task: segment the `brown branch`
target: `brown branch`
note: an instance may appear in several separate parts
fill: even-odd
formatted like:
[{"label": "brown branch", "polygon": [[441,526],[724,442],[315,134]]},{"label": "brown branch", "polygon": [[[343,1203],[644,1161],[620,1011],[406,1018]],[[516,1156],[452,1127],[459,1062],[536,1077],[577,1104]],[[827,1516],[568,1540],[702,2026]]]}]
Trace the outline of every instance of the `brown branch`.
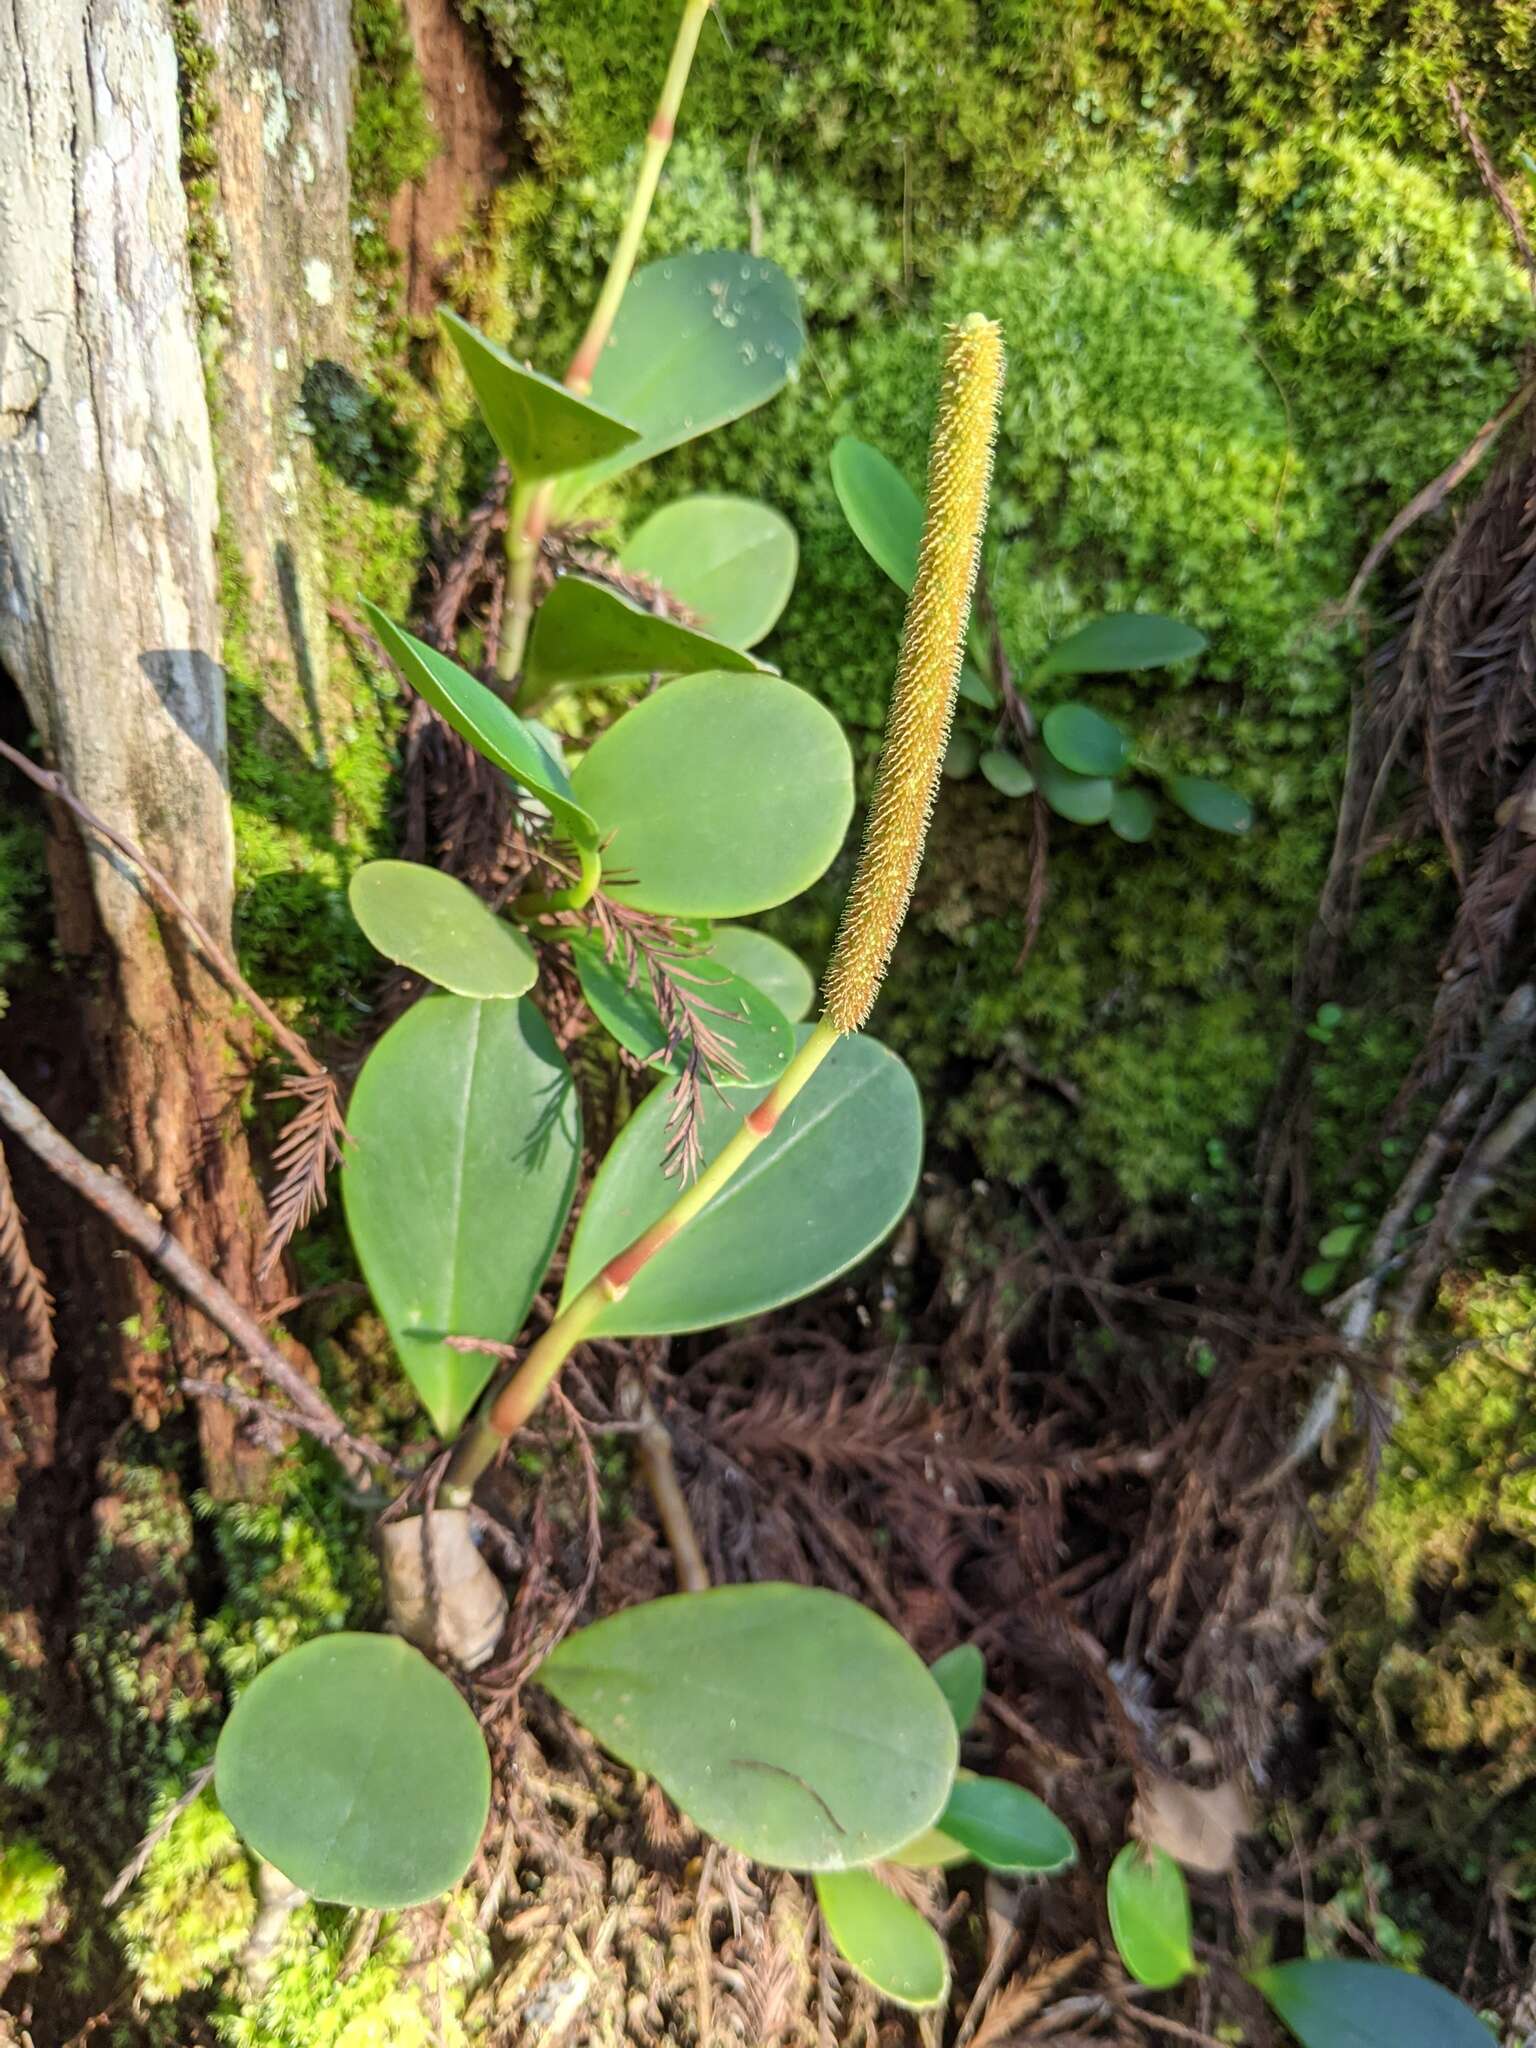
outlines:
[{"label": "brown branch", "polygon": [[24,1233],[24,1220],[16,1200],[3,1150],[0,1148],[0,1279],[8,1284],[12,1305],[21,1333],[21,1351],[10,1359],[10,1370],[19,1377],[44,1376],[57,1350],[52,1317],[53,1304],[43,1276],[33,1259]]},{"label": "brown branch", "polygon": [[399,1460],[369,1438],[347,1432],[338,1420],[327,1421],[317,1416],[303,1415],[289,1405],[268,1401],[232,1384],[183,1375],[178,1384],[183,1392],[200,1399],[215,1399],[233,1408],[248,1419],[305,1434],[333,1450],[344,1446],[364,1454],[370,1464],[398,1473],[406,1469]]},{"label": "brown branch", "polygon": [[0,1070],[0,1120],[66,1184],[75,1190],[174,1282],[195,1306],[234,1341],[268,1382],[282,1392],[307,1422],[335,1432],[336,1455],[352,1477],[365,1480],[371,1457],[366,1447],[348,1432],[326,1400],[270,1340],[250,1312],[172,1236],[167,1226],[120,1181],[80,1153]]},{"label": "brown branch", "polygon": [[671,1436],[658,1415],[638,1375],[630,1375],[619,1388],[621,1412],[637,1421],[636,1442],[638,1461],[673,1557],[679,1591],[690,1593],[707,1591],[711,1584],[709,1570],[676,1471]]},{"label": "brown branch", "polygon": [[183,1793],[155,1826],[143,1837],[129,1862],[125,1865],[101,1900],[102,1905],[109,1908],[115,1905],[142,1873],[153,1851],[169,1833],[177,1820],[199,1797],[214,1775],[214,1765],[210,1763],[196,1771]]}]

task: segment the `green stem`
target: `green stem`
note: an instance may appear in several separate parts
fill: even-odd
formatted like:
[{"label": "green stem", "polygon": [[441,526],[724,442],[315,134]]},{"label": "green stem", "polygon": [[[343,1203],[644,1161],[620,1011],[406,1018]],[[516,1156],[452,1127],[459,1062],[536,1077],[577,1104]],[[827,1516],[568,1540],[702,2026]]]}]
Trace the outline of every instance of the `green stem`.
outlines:
[{"label": "green stem", "polygon": [[586,396],[633,270],[662,170],[675,133],[677,119],[702,26],[714,0],[686,0],[663,86],[647,135],[636,185],[600,296],[564,378],[569,389]]},{"label": "green stem", "polygon": [[507,1439],[528,1422],[575,1346],[586,1336],[604,1309],[624,1296],[639,1270],[685,1228],[714,1198],[766,1138],[839,1040],[839,1033],[824,1020],[816,1025],[768,1095],[748,1115],[720,1152],[659,1219],[616,1256],[567,1305],[535,1343],[517,1371],[484,1406],[455,1449],[439,1495],[446,1506],[467,1504],[476,1482]]},{"label": "green stem", "polygon": [[578,910],[584,907],[596,892],[601,878],[601,859],[597,848],[576,847],[580,867],[578,879],[569,887],[546,893],[531,892],[515,898],[510,906],[514,917],[528,919],[561,910]]},{"label": "green stem", "polygon": [[549,484],[516,484],[510,499],[505,545],[508,568],[506,601],[497,661],[497,674],[509,698],[520,672],[533,613],[533,585],[552,489]]}]

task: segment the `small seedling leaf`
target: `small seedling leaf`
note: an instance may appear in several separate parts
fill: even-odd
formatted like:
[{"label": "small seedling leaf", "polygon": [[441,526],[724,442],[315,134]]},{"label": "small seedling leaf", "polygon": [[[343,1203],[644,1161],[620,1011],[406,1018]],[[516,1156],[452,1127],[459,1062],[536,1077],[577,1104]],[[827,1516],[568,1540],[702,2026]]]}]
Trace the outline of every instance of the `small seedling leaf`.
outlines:
[{"label": "small seedling leaf", "polygon": [[250,1848],[318,1900],[360,1908],[392,1910],[432,1900],[459,1882],[473,1858],[484,1830],[490,1800],[490,1760],[476,1719],[455,1688],[421,1653],[395,1636],[342,1633],[320,1637],[276,1659],[242,1692],[219,1737],[214,1784],[221,1807]]},{"label": "small seedling leaf", "polygon": [[384,956],[453,994],[482,999],[513,999],[527,992],[537,979],[537,956],[525,935],[493,914],[466,885],[444,872],[419,863],[389,860],[365,863],[354,874],[347,894],[352,911],[369,942]]},{"label": "small seedling leaf", "polygon": [[830,1935],[851,1966],[888,2000],[908,2008],[923,2009],[941,2004],[948,1994],[949,1972],[945,1947],[930,1923],[911,1905],[891,1891],[868,1871],[853,1870],[816,1876],[817,1900]]},{"label": "small seedling leaf", "polygon": [[560,687],[655,674],[662,677],[705,672],[751,672],[759,668],[750,655],[736,647],[648,611],[623,594],[580,574],[561,576],[535,614],[524,671],[525,687],[539,700]]},{"label": "small seedling leaf", "polygon": [[1388,1965],[1341,1959],[1320,1959],[1285,1963],[1256,1972],[1251,1981],[1304,2048],[1442,2048],[1495,2048],[1495,2036],[1468,2006],[1436,1983]]},{"label": "small seedling leaf", "polygon": [[998,698],[992,686],[972,663],[966,661],[961,668],[958,686],[959,696],[966,701],[988,710],[996,708]]},{"label": "small seedling leaf", "polygon": [[1145,843],[1155,828],[1158,812],[1156,801],[1143,790],[1133,787],[1116,787],[1108,820],[1112,830],[1124,841],[1133,844]]},{"label": "small seedling leaf", "polygon": [[1046,715],[1041,728],[1043,740],[1060,766],[1083,777],[1114,777],[1123,768],[1130,756],[1130,741],[1121,729],[1090,707],[1076,702],[1054,706]]},{"label": "small seedling leaf", "polygon": [[602,735],[573,772],[573,793],[604,835],[604,866],[625,877],[617,888],[623,902],[638,909],[684,916],[729,917],[762,911],[803,891],[823,873],[841,846],[853,806],[852,756],[837,719],[803,689],[765,675],[710,674],[685,677],[640,702]]},{"label": "small seedling leaf", "polygon": [[1040,792],[1053,812],[1071,822],[1087,825],[1103,824],[1110,816],[1116,791],[1114,783],[1106,777],[1083,777],[1062,767],[1047,754],[1039,754],[1036,765],[1036,781]]},{"label": "small seedling leaf", "polygon": [[923,520],[923,500],[883,453],[852,436],[843,436],[833,446],[830,465],[834,489],[852,532],[879,568],[903,591],[909,593],[915,580]]},{"label": "small seedling leaf", "polygon": [[950,738],[943,763],[943,774],[950,779],[967,779],[976,771],[982,751],[974,736],[963,730],[954,730]]},{"label": "small seedling leaf", "polygon": [[[661,1248],[635,1275],[622,1299],[604,1306],[593,1329],[611,1336],[673,1333],[718,1326],[802,1297],[836,1278],[885,1239],[911,1202],[921,1158],[922,1118],[916,1086],[904,1065],[876,1041],[862,1034],[842,1039],[747,1162],[673,1243]],[[671,1107],[664,1089],[649,1095],[610,1149],[587,1198],[570,1254],[564,1298],[567,1302],[671,1206],[677,1185],[661,1171]],[[707,1090],[698,1126],[704,1161],[714,1158],[759,1096],[741,1088],[726,1102]]]},{"label": "small seedling leaf", "polygon": [[1042,666],[1047,674],[1121,673],[1164,666],[1198,655],[1206,645],[1205,635],[1181,621],[1150,613],[1111,614],[1089,622],[1049,649]]},{"label": "small seedling leaf", "polygon": [[1175,777],[1167,784],[1169,796],[1192,820],[1210,829],[1237,836],[1247,833],[1253,825],[1253,808],[1241,794],[1224,785],[1199,778]]},{"label": "small seedling leaf", "polygon": [[623,570],[653,578],[694,615],[700,629],[737,648],[753,647],[769,633],[788,603],[797,570],[798,546],[795,530],[781,514],[758,501],[734,496],[700,494],[663,507],[641,525],[618,557]]},{"label": "small seedling leaf", "polygon": [[945,1834],[964,1844],[976,1859],[995,1871],[1047,1874],[1066,1868],[1076,1860],[1076,1844],[1070,1832],[1042,1801],[1021,1787],[1006,1780],[960,1774],[938,1824]]},{"label": "small seedling leaf", "polygon": [[981,754],[979,764],[982,775],[1000,794],[1010,798],[1021,798],[1029,795],[1035,790],[1035,780],[1026,764],[1016,755],[1007,749],[993,748]]},{"label": "small seedling leaf", "polygon": [[1353,1252],[1363,1234],[1364,1226],[1358,1223],[1347,1223],[1336,1226],[1328,1231],[1320,1241],[1319,1250],[1323,1258],[1329,1260],[1344,1260]]},{"label": "small seedling leaf", "polygon": [[778,1867],[838,1871],[870,1861],[903,1844],[938,1817],[955,1770],[958,1739],[943,1696],[914,1652],[884,1620],[841,1594],[785,1584],[755,1584],[663,1598],[622,1612],[569,1635],[537,1672],[538,1680],[623,1761],[650,1774],[701,1830],[759,1862]]},{"label": "small seedling leaf", "polygon": [[981,1651],[974,1644],[962,1644],[938,1658],[930,1668],[933,1676],[948,1701],[959,1732],[963,1735],[969,1729],[980,1707],[985,1688],[985,1661]]},{"label": "small seedling leaf", "polygon": [[1180,1866],[1161,1849],[1132,1841],[1119,1851],[1108,1874],[1107,1899],[1112,1934],[1121,1959],[1134,1981],[1152,1990],[1171,1988],[1196,1969],[1192,1946],[1192,1918],[1187,1884]]}]

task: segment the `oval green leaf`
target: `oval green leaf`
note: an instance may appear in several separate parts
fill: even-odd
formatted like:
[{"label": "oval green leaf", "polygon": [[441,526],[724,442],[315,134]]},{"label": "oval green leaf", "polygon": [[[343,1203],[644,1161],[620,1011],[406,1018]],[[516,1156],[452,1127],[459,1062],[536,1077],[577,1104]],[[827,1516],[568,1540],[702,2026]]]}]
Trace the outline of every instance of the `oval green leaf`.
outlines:
[{"label": "oval green leaf", "polygon": [[1054,759],[1067,770],[1084,777],[1114,777],[1125,766],[1130,754],[1130,742],[1120,727],[1080,702],[1054,706],[1044,717],[1041,734]]},{"label": "oval green leaf", "polygon": [[739,648],[652,613],[620,593],[584,576],[562,575],[536,612],[524,670],[525,687],[540,699],[559,686],[650,675],[669,676],[703,672],[757,671],[758,664]]},{"label": "oval green leaf", "polygon": [[976,1859],[995,1871],[1049,1874],[1070,1866],[1077,1858],[1076,1844],[1070,1832],[1043,1802],[1023,1788],[1006,1780],[962,1774],[956,1781],[939,1823],[942,1832],[964,1845]]},{"label": "oval green leaf", "polygon": [[888,2000],[909,2008],[922,2009],[941,2004],[948,1994],[949,1972],[946,1950],[936,1931],[914,1907],[884,1886],[867,1870],[817,1875],[815,1882],[817,1897],[829,1934],[852,1967]]},{"label": "oval green leaf", "polygon": [[1167,784],[1169,796],[1194,821],[1210,829],[1237,836],[1247,833],[1253,824],[1253,809],[1241,794],[1224,785],[1198,778],[1174,777]]},{"label": "oval green leaf", "polygon": [[[672,960],[674,978],[702,1008],[704,1024],[720,1037],[740,1071],[739,1084],[765,1085],[777,1078],[792,1057],[796,1037],[790,1021],[760,989],[711,957],[701,954]],[[572,934],[571,949],[584,996],[600,1022],[633,1056],[675,1072],[686,1054],[686,1047],[671,1061],[664,1059],[667,1037],[643,960],[633,981],[621,954],[606,960],[602,941],[594,934]]]},{"label": "oval green leaf", "polygon": [[975,771],[979,762],[981,750],[975,736],[964,730],[957,729],[952,732],[943,763],[943,776],[952,779],[968,779]]},{"label": "oval green leaf", "polygon": [[887,1854],[880,1860],[898,1867],[919,1870],[952,1868],[963,1863],[974,1861],[971,1851],[935,1826],[924,1830],[910,1842]]},{"label": "oval green leaf", "polygon": [[830,465],[834,490],[852,532],[879,568],[902,590],[909,593],[915,580],[923,520],[923,501],[894,464],[878,450],[852,436],[842,436],[833,446]]},{"label": "oval green leaf", "polygon": [[[675,1242],[656,1253],[632,1280],[623,1298],[602,1308],[593,1330],[613,1336],[672,1333],[715,1327],[798,1298],[830,1282],[878,1245],[898,1223],[916,1189],[923,1126],[917,1089],[904,1064],[877,1042],[861,1034],[841,1039],[764,1142]],[[650,1095],[621,1133],[592,1183],[571,1250],[563,1300],[569,1300],[673,1203],[677,1185],[661,1172],[670,1106],[665,1089]],[[706,1091],[699,1127],[704,1160],[712,1160],[736,1130],[755,1096],[743,1089],[726,1102]]]},{"label": "oval green leaf", "polygon": [[1028,767],[1018,756],[1004,748],[991,748],[979,756],[979,767],[984,778],[1001,794],[1010,798],[1021,798],[1034,792],[1035,780]]},{"label": "oval green leaf", "polygon": [[527,992],[537,979],[537,958],[526,936],[496,916],[464,883],[436,869],[414,862],[390,860],[366,863],[354,873],[348,892],[349,904],[367,939],[384,957],[406,967],[436,985],[461,996],[485,999],[513,999]]},{"label": "oval green leaf", "polygon": [[727,917],[761,911],[801,892],[823,873],[841,846],[853,807],[852,755],[835,717],[806,692],[775,677],[713,674],[683,678],[640,702],[598,739],[572,775],[575,798],[595,820],[605,840],[604,865],[625,880],[609,882],[626,905],[662,914]]},{"label": "oval green leaf", "polygon": [[611,334],[593,373],[591,403],[638,429],[637,441],[561,480],[555,491],[555,518],[563,517],[598,483],[755,410],[778,392],[795,371],[806,342],[795,287],[778,265],[734,251],[709,251],[665,258],[636,272],[625,292]]},{"label": "oval green leaf", "polygon": [[1121,673],[1163,666],[1198,655],[1207,644],[1205,635],[1182,621],[1153,614],[1129,613],[1108,615],[1089,622],[1049,649],[1041,667],[1045,674]]},{"label": "oval green leaf", "polygon": [[970,1727],[980,1707],[985,1688],[985,1660],[980,1650],[973,1644],[962,1644],[938,1658],[931,1667],[931,1672],[949,1704],[959,1733],[963,1735]]},{"label": "oval green leaf", "polygon": [[1390,1966],[1338,1958],[1286,1963],[1256,1972],[1251,1981],[1304,2048],[1449,2048],[1495,2048],[1495,2036],[1466,2004],[1436,1983]]},{"label": "oval green leaf", "polygon": [[341,1633],[318,1638],[275,1660],[242,1693],[218,1738],[214,1783],[219,1803],[247,1845],[319,1901],[390,1911],[435,1899],[460,1881],[474,1856],[488,1819],[490,1763],[477,1721],[451,1682],[412,1646],[392,1636]]},{"label": "oval green leaf", "polygon": [[693,614],[702,630],[738,648],[751,648],[769,633],[789,601],[799,560],[795,530],[780,513],[754,499],[703,493],[665,506],[645,521],[620,552],[621,568],[654,579]]},{"label": "oval green leaf", "polygon": [[522,720],[494,693],[452,661],[394,624],[366,598],[361,603],[386,651],[410,683],[463,739],[547,807],[557,828],[579,846],[593,847],[597,836],[593,820],[574,797],[568,776],[528,723]]},{"label": "oval green leaf", "polygon": [[795,953],[765,933],[742,925],[726,924],[715,926],[706,943],[706,952],[713,958],[762,991],[793,1024],[801,1021],[810,1009],[815,993],[815,981],[810,971]]},{"label": "oval green leaf", "polygon": [[958,687],[959,697],[984,709],[996,708],[997,696],[991,685],[974,665],[967,662],[962,665]]},{"label": "oval green leaf", "polygon": [[1145,843],[1156,826],[1158,808],[1153,798],[1141,789],[1132,787],[1117,787],[1114,794],[1108,821],[1112,830],[1125,842],[1135,844]]},{"label": "oval green leaf", "polygon": [[783,1584],[755,1584],[662,1598],[620,1613],[569,1635],[537,1671],[537,1679],[620,1760],[651,1775],[703,1831],[759,1862],[775,1867],[836,1871],[869,1861],[906,1841],[937,1817],[954,1775],[958,1741],[947,1706],[921,1661],[889,1625],[858,1603],[828,1591]]},{"label": "oval green leaf", "polygon": [[1197,1969],[1192,1947],[1192,1920],[1188,1886],[1178,1862],[1154,1845],[1129,1842],[1120,1850],[1111,1866],[1107,1882],[1107,1902],[1112,1934],[1122,1962],[1136,1982],[1154,1991],[1170,1988]]},{"label": "oval green leaf", "polygon": [[1063,768],[1049,755],[1043,752],[1036,755],[1034,766],[1037,788],[1053,812],[1071,822],[1088,825],[1102,824],[1110,816],[1116,791],[1114,783],[1106,777],[1083,777]]},{"label": "oval green leaf", "polygon": [[436,995],[417,1003],[384,1034],[364,1064],[346,1114],[352,1140],[340,1175],[346,1216],[358,1260],[402,1363],[441,1436],[455,1433],[495,1368],[491,1357],[450,1349],[443,1340],[449,1333],[506,1341],[519,1329],[559,1238],[574,1192],[580,1153],[580,1114],[571,1075],[543,1019],[530,1002],[482,1002]]},{"label": "oval green leaf", "polygon": [[596,461],[613,459],[641,438],[636,428],[595,404],[576,396],[561,383],[520,363],[456,314],[442,309],[439,316],[470,381],[482,417],[520,484],[545,479]]}]

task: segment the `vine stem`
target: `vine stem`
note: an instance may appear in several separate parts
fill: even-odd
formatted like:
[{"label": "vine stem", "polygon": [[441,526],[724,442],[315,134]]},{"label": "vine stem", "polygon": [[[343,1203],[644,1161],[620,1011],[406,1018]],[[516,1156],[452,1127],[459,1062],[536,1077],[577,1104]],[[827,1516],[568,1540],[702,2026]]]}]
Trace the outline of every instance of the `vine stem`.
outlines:
[{"label": "vine stem", "polygon": [[[590,393],[593,377],[633,272],[664,165],[675,135],[678,116],[703,25],[715,0],[686,0],[661,91],[646,137],[636,183],[599,297],[563,378],[566,387],[582,398]],[[508,611],[497,661],[497,676],[504,685],[513,685],[521,668],[533,612],[532,595],[535,572],[553,501],[553,480],[514,488],[507,525]]]},{"label": "vine stem", "polygon": [[824,1019],[815,1026],[768,1095],[751,1111],[715,1158],[659,1218],[602,1268],[557,1316],[532,1347],[522,1364],[479,1414],[454,1450],[439,1494],[446,1505],[467,1505],[476,1483],[507,1440],[531,1418],[569,1356],[608,1306],[622,1300],[641,1269],[701,1213],[766,1139],[843,1035]]}]

